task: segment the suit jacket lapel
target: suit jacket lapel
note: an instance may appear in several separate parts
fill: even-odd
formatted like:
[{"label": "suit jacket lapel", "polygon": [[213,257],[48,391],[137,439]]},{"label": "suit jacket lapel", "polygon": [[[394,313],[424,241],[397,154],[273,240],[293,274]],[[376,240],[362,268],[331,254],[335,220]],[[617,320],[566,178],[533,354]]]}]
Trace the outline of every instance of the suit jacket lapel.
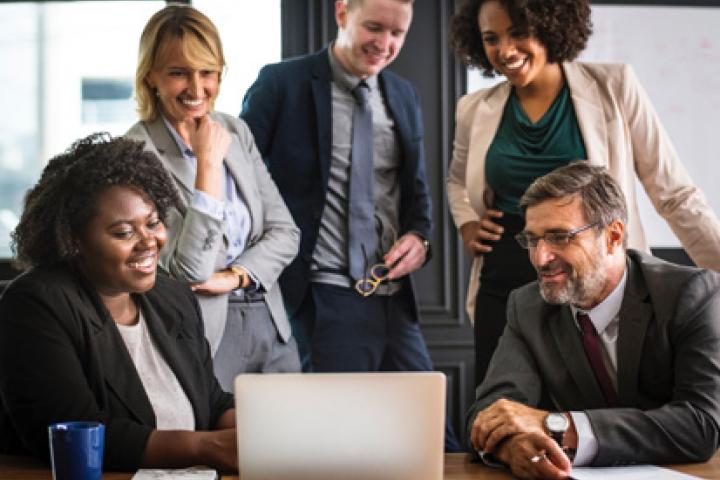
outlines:
[{"label": "suit jacket lapel", "polygon": [[591,163],[604,166],[608,166],[608,137],[606,121],[601,97],[599,93],[597,83],[583,71],[577,63],[563,63],[563,68],[570,92],[578,123],[584,140],[587,156]]},{"label": "suit jacket lapel", "polygon": [[601,390],[595,379],[594,374],[585,354],[579,332],[572,315],[570,307],[563,306],[555,309],[555,313],[549,318],[549,324],[559,352],[563,358],[564,364],[577,386],[580,393],[584,399],[581,404],[587,405],[587,409],[600,408],[606,407],[605,400]]},{"label": "suit jacket lapel", "polygon": [[91,322],[94,328],[95,340],[99,351],[104,353],[98,357],[103,367],[106,383],[121,403],[142,423],[153,427],[156,425],[154,412],[126,347],[112,319],[94,290],[91,295],[95,311]]},{"label": "suit jacket lapel", "polygon": [[175,318],[164,320],[143,295],[136,296],[143,313],[144,317],[151,336],[162,356],[176,377],[192,405],[197,424],[200,414],[197,408],[201,400],[199,392],[194,388],[195,383],[188,381],[188,376],[201,375],[201,372],[197,372],[189,358],[189,353],[180,351],[178,346],[183,344],[183,335],[179,321]]},{"label": "suit jacket lapel", "polygon": [[[509,82],[503,82],[495,87],[486,97],[481,100],[475,111],[470,134],[467,168],[467,178],[472,178],[479,186],[483,184],[484,188],[473,189],[469,193],[473,206],[483,210],[493,205],[492,191],[487,184],[485,178],[485,165],[487,152],[498,129],[503,115],[505,105],[513,88]],[[476,198],[481,195],[488,198]]]},{"label": "suit jacket lapel", "polygon": [[159,116],[153,121],[147,123],[147,127],[148,133],[160,155],[160,159],[166,168],[173,176],[177,181],[179,187],[185,190],[185,193],[190,199],[194,191],[195,179],[195,172],[191,165],[185,159],[179,149],[177,144],[169,131],[162,118]]},{"label": "suit jacket lapel", "polygon": [[639,270],[632,260],[628,259],[628,274],[626,286],[619,316],[619,326],[617,344],[617,373],[618,393],[622,405],[636,405],[639,369],[642,352],[642,344],[638,339],[644,339],[649,322],[653,314],[652,307],[648,301],[648,292],[643,278]]},{"label": "suit jacket lapel", "polygon": [[317,123],[318,140],[318,152],[319,156],[322,181],[322,185],[327,185],[328,181],[330,165],[330,154],[332,138],[331,117],[332,108],[331,91],[331,75],[327,49],[324,49],[316,55],[314,64],[312,68],[312,78],[311,82]]}]

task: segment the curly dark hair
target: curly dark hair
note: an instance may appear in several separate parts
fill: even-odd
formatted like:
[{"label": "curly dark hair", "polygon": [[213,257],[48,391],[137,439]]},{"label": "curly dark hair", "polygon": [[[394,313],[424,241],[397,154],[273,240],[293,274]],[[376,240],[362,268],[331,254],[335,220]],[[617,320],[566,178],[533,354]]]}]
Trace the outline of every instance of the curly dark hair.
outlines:
[{"label": "curly dark hair", "polygon": [[113,186],[135,187],[145,193],[153,203],[162,220],[171,207],[178,205],[179,199],[172,180],[160,162],[154,154],[144,150],[143,143],[121,137],[113,138],[107,133],[95,133],[77,141],[67,150],[49,161],[36,185],[26,194],[23,211],[18,225],[12,234],[12,248],[15,255],[15,264],[20,268],[49,265],[59,262],[72,260],[76,254],[74,240],[97,213],[96,200],[99,194]]},{"label": "curly dark hair", "polygon": [[[573,60],[582,52],[592,32],[591,14],[589,0],[497,0],[507,11],[514,26],[537,38],[547,51],[548,62],[553,63]],[[467,0],[451,18],[451,41],[456,53],[463,62],[469,66],[481,69],[484,76],[493,77],[496,73],[485,53],[478,23],[479,12],[482,4],[490,0]]]}]

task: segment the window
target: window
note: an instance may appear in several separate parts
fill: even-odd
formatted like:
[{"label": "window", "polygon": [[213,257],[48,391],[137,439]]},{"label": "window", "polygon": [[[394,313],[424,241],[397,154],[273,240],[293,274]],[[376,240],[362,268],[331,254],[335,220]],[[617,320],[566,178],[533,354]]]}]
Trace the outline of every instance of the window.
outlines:
[{"label": "window", "polygon": [[[152,14],[166,5],[160,0],[142,1],[21,2],[0,4],[0,104],[4,109],[4,115],[0,116],[0,259],[11,257],[9,236],[18,221],[25,192],[37,179],[48,159],[64,150],[76,139],[96,131],[107,131],[115,135],[123,134],[136,120],[135,104],[132,96],[139,38],[143,27]],[[228,66],[215,108],[233,115],[239,114],[242,98],[263,64],[281,60],[280,0],[262,1],[203,0],[192,3],[210,17],[220,31]]]}]

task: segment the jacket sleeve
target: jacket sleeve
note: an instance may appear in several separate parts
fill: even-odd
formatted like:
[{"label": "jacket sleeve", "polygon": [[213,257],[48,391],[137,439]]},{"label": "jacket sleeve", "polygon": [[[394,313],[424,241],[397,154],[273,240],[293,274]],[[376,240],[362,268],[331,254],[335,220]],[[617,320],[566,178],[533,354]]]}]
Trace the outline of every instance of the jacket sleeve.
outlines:
[{"label": "jacket sleeve", "polygon": [[[475,104],[470,97],[464,96],[458,101],[456,111],[455,135],[452,158],[447,179],[447,186],[449,206],[457,228],[469,222],[480,220],[480,214],[474,210],[469,201],[466,173],[468,158],[467,159]],[[473,185],[472,188],[485,188],[481,185]]]},{"label": "jacket sleeve", "polygon": [[420,99],[417,92],[414,87],[410,86],[412,93],[412,110],[414,129],[414,133],[417,137],[409,140],[417,143],[417,165],[414,182],[414,196],[411,215],[411,220],[402,233],[413,231],[419,234],[426,239],[431,239],[432,221],[432,205],[426,173],[426,158],[424,146],[424,130]]},{"label": "jacket sleeve", "polygon": [[619,91],[620,104],[623,110],[625,126],[629,131],[636,173],[655,209],[666,221],[696,264],[702,267],[720,271],[720,222],[701,191],[696,187],[678,157],[676,150],[661,123],[649,99],[630,66],[625,65],[620,84],[615,86]]},{"label": "jacket sleeve", "polygon": [[490,362],[485,379],[476,389],[477,398],[470,408],[467,417],[467,444],[470,445],[470,433],[475,419],[478,413],[489,406],[497,400],[504,398],[535,407],[540,403],[542,394],[542,378],[532,352],[522,335],[522,325],[516,309],[518,295],[516,291],[512,291],[509,297],[507,307],[507,323],[499,342]]},{"label": "jacket sleeve", "polygon": [[273,140],[277,114],[283,106],[278,87],[273,65],[267,65],[261,69],[256,80],[247,91],[244,97],[240,117],[246,122],[253,134],[255,143],[266,163],[269,158]]},{"label": "jacket sleeve", "polygon": [[[171,273],[172,277],[191,283],[200,283],[206,281],[216,270],[216,263],[219,251],[223,243],[224,219],[214,217],[207,212],[192,206],[192,193],[185,191],[180,186],[179,193],[182,204],[179,209],[173,208],[169,211],[164,221],[168,234],[168,240],[160,253],[160,264]],[[144,123],[140,122],[129,130],[126,137],[145,142],[145,148],[156,155],[167,168],[168,160],[158,150]],[[173,174],[168,170],[169,176]]]},{"label": "jacket sleeve", "polygon": [[103,398],[103,386],[97,384],[96,368],[99,364],[88,344],[89,333],[76,314],[78,306],[69,305],[62,295],[38,295],[36,292],[45,290],[41,284],[20,288],[9,287],[0,302],[0,393],[4,407],[23,446],[35,456],[49,461],[48,425],[60,421],[77,420],[98,421],[105,424],[105,468],[109,470],[133,470],[139,467],[152,428],[125,418],[113,416],[98,403],[98,398]]},{"label": "jacket sleeve", "polygon": [[275,283],[285,267],[294,259],[298,251],[300,239],[300,232],[293,220],[253,141],[253,137],[248,128],[242,121],[235,119],[237,133],[252,165],[252,171],[262,203],[263,216],[262,221],[263,229],[262,236],[245,250],[236,260],[236,264],[246,267],[254,274],[266,290],[270,289]]},{"label": "jacket sleeve", "polygon": [[669,464],[673,463],[704,462],[712,456],[720,445],[720,322],[720,293],[718,277],[711,272],[699,271],[686,283],[678,297],[680,301],[676,309],[670,333],[670,342],[673,346],[674,386],[672,399],[658,408],[646,410],[630,408],[603,409],[586,411],[598,442],[598,453],[591,465],[598,466],[639,463]]}]

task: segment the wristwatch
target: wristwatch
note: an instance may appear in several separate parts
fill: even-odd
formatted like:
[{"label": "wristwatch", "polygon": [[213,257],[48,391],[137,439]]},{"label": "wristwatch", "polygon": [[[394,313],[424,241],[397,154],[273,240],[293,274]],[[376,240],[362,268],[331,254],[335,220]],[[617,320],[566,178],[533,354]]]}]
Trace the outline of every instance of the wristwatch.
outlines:
[{"label": "wristwatch", "polygon": [[238,275],[239,279],[238,289],[242,289],[246,281],[246,277],[248,276],[247,272],[243,269],[234,265],[230,267],[230,269],[234,274]]},{"label": "wristwatch", "polygon": [[544,420],[544,426],[548,433],[558,444],[561,448],[563,445],[563,438],[570,425],[569,421],[563,413],[556,412],[552,412],[547,414]]}]

